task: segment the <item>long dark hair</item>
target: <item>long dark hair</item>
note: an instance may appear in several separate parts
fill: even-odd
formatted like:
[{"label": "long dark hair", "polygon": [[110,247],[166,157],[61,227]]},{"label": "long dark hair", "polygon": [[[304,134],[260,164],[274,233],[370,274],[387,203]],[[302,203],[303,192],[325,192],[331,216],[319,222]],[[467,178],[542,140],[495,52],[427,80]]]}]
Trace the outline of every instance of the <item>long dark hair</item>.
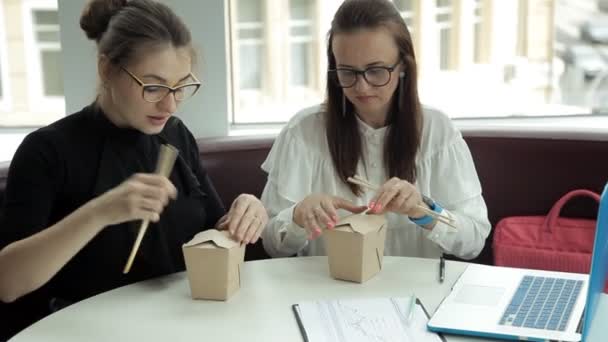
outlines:
[{"label": "long dark hair", "polygon": [[[404,70],[404,77],[400,77],[400,83],[387,118],[388,127],[384,150],[384,165],[388,172],[389,177],[398,177],[412,183],[416,180],[415,159],[420,144],[422,125],[422,116],[417,87],[417,70],[414,51],[410,33],[400,14],[393,4],[387,0],[345,0],[334,16],[328,36],[327,54],[328,58],[328,70],[336,69],[336,61],[332,49],[333,37],[337,34],[354,32],[361,29],[385,28],[392,34],[399,51]],[[331,155],[336,171],[343,182],[356,194],[360,194],[361,188],[347,182],[347,178],[354,174],[358,163],[362,156],[362,143],[352,103],[345,98],[345,109],[343,105],[344,90],[328,78],[326,99],[324,105],[326,132]]]},{"label": "long dark hair", "polygon": [[99,55],[105,55],[113,65],[120,66],[128,64],[143,49],[161,47],[168,44],[176,48],[189,47],[193,63],[196,56],[195,51],[191,44],[191,33],[181,19],[167,6],[163,3],[151,0],[90,0],[82,13],[80,20],[80,25],[89,39],[96,41]]}]

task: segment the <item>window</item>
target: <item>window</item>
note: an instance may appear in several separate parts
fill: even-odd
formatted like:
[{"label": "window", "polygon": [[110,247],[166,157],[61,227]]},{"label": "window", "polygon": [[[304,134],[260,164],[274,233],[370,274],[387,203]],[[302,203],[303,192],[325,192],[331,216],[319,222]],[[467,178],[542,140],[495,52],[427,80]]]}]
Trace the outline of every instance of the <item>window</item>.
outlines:
[{"label": "window", "polygon": [[484,62],[483,49],[483,17],[482,13],[483,9],[483,0],[474,0],[474,4],[473,11],[474,9],[473,26],[473,35],[474,33],[473,42],[473,61],[478,64]]},{"label": "window", "polygon": [[239,59],[239,88],[244,91],[250,90],[255,91],[261,90],[262,84],[263,57],[264,37],[263,14],[263,0],[238,0],[238,22],[237,26]]},{"label": "window", "polygon": [[2,2],[0,2],[0,110],[8,110],[10,106],[9,80],[8,73],[9,70],[7,56],[7,48],[6,33],[4,17],[4,11]]},{"label": "window", "polygon": [[57,9],[57,0],[30,0],[10,1],[0,0],[0,126],[7,127],[37,127],[45,125],[65,116],[65,106],[63,94],[63,77],[60,53],[59,28]]},{"label": "window", "polygon": [[290,68],[290,87],[302,87],[309,88],[313,86],[312,80],[313,58],[313,49],[314,39],[313,35],[314,29],[314,2],[307,0],[289,0],[289,27],[290,31],[289,36]]},{"label": "window", "polygon": [[452,50],[452,40],[451,36],[452,34],[452,0],[436,0],[436,17],[438,36],[440,63],[440,70],[448,70],[451,65],[450,65]]},{"label": "window", "polygon": [[[285,122],[300,109],[321,102],[324,90],[324,38],[328,27],[320,27],[318,17],[320,3],[341,2],[340,0],[322,1],[315,0],[231,0],[231,11],[232,17],[231,24],[233,85],[233,108],[232,123],[240,124]],[[323,5],[323,9],[332,7]]]},{"label": "window", "polygon": [[[419,71],[419,89],[422,102],[442,110],[452,117],[499,117],[517,115],[569,115],[608,111],[608,55],[608,10],[602,14],[595,0],[393,0],[412,33]],[[326,35],[334,13],[343,0],[232,0],[233,28],[232,59],[234,107],[232,124],[285,122],[300,108],[323,101],[326,64]],[[249,12],[248,20],[235,13]]]},{"label": "window", "polygon": [[62,71],[61,65],[58,14],[56,10],[33,10],[34,22],[34,27],[36,39],[36,43],[38,47],[41,65],[43,82],[42,83],[43,95],[46,97],[55,97],[63,95]]},{"label": "window", "polygon": [[393,0],[396,6],[400,12],[411,34],[413,35],[414,24],[415,16],[415,8],[414,8],[416,0]]},{"label": "window", "polygon": [[26,57],[29,65],[27,69],[29,86],[30,106],[31,111],[44,111],[51,110],[57,112],[63,112],[65,107],[63,96],[63,68],[62,68],[58,13],[55,3],[32,1],[25,1],[24,6],[24,30],[26,46]]}]

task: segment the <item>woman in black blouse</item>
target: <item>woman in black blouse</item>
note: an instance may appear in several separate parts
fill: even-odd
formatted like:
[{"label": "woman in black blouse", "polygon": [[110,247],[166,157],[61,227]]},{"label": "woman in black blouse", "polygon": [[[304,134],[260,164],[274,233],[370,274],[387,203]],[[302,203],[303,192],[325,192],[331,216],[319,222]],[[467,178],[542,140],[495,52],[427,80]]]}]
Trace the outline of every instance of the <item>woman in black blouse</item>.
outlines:
[{"label": "woman in black blouse", "polygon": [[[166,5],[150,0],[92,0],[84,10],[80,23],[89,38],[96,41],[98,49],[98,71],[100,82],[96,101],[80,111],[28,135],[11,161],[4,206],[0,219],[0,300],[6,303],[16,301],[37,307],[38,318],[58,306],[77,301],[119,286],[185,269],[181,246],[198,232],[208,228],[229,229],[235,238],[244,243],[256,242],[267,221],[267,213],[258,199],[250,195],[240,195],[226,213],[199,160],[199,154],[194,137],[180,120],[173,116],[181,101],[193,95],[201,85],[191,71],[195,56],[189,31],[181,20]],[[153,174],[159,147],[162,143],[170,143],[179,149],[180,155],[169,178]],[[130,273],[121,274],[141,222],[146,219],[151,221]]]}]

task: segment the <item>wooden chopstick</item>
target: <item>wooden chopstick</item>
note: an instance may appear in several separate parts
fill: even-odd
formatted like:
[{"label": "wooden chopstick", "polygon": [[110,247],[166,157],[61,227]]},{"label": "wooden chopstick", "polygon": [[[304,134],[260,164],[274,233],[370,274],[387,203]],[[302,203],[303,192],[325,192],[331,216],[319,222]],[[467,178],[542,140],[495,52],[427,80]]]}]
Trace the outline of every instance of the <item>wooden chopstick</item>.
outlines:
[{"label": "wooden chopstick", "polygon": [[[421,205],[417,205],[417,208],[423,211],[428,215],[449,226],[457,230],[457,228],[453,224],[453,219],[445,215],[442,215],[426,207]],[[364,186],[373,191],[377,191],[378,187],[370,183],[361,177],[356,175],[352,179],[351,177],[351,181],[353,181],[357,184]]]},{"label": "wooden chopstick", "polygon": [[[171,145],[166,144],[160,146],[160,150],[155,172],[166,177],[170,175],[176,159],[179,152],[178,149]],[[143,220],[141,223],[138,234],[135,241],[128,259],[123,270],[123,274],[129,273],[131,267],[145,233],[149,224],[149,220]]]},{"label": "wooden chopstick", "polygon": [[[426,207],[421,205],[417,205],[417,208],[424,212],[428,215],[445,224],[452,228],[457,230],[457,227],[453,225],[454,220],[448,216],[440,214]],[[373,191],[377,191],[378,187],[370,183],[366,180],[359,176],[356,175],[352,177],[348,177],[347,181],[351,183],[359,185]]]}]

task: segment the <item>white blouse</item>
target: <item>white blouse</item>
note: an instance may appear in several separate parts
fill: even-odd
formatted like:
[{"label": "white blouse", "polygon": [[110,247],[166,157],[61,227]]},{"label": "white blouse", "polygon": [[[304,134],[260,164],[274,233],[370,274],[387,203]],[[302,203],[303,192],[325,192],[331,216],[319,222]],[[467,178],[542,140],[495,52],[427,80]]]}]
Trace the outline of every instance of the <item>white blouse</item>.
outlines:
[{"label": "white blouse", "polygon": [[[418,227],[405,216],[393,213],[386,214],[387,228],[385,255],[398,256],[410,256],[436,258],[443,252],[467,259],[475,258],[481,251],[491,228],[480,184],[470,152],[460,133],[444,113],[424,108],[423,113],[424,122],[421,146],[416,159],[417,178],[415,185],[421,194],[427,195],[443,207],[446,213],[455,220],[457,231],[438,221],[432,231]],[[322,193],[339,196],[360,205],[367,205],[374,195],[373,191],[366,191],[363,196],[357,197],[338,177],[333,165],[325,133],[324,114],[319,106],[305,109],[292,118],[279,135],[261,168],[268,173],[268,179],[261,199],[271,217],[262,235],[264,249],[273,257],[295,255],[326,255],[322,237],[315,240],[308,240],[306,231],[294,223],[292,214],[296,204],[311,193]],[[363,159],[357,167],[357,173],[373,184],[381,185],[388,180],[383,165],[383,146],[387,127],[375,129],[358,120],[363,146]],[[346,216],[348,212],[339,210],[339,217]]]}]

